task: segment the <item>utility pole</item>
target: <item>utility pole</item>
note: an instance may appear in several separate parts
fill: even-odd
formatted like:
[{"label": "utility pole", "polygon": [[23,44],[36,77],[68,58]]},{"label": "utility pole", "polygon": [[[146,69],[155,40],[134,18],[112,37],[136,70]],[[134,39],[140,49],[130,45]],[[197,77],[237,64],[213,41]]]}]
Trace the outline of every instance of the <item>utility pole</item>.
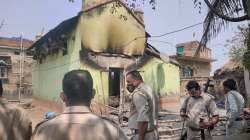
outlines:
[{"label": "utility pole", "polygon": [[21,94],[22,86],[23,72],[23,54],[24,56],[23,51],[23,36],[21,33],[20,43],[20,47],[19,62],[19,86],[18,99],[20,103],[21,101]]},{"label": "utility pole", "polygon": [[0,26],[0,31],[1,29],[2,28],[4,24],[4,20],[2,20]]},{"label": "utility pole", "polygon": [[[247,107],[249,107],[250,109],[250,86],[249,88],[250,84],[250,69],[246,67],[244,67],[244,77],[246,90],[247,94],[246,92],[247,96]],[[249,56],[250,50],[250,27],[248,24],[248,29],[249,33],[248,31],[247,47],[247,52],[244,54],[246,55],[248,54]],[[247,1],[247,5],[248,9],[250,8],[250,0],[245,0]],[[250,17],[250,10],[248,10],[247,9],[248,14],[247,12],[248,17]]]}]

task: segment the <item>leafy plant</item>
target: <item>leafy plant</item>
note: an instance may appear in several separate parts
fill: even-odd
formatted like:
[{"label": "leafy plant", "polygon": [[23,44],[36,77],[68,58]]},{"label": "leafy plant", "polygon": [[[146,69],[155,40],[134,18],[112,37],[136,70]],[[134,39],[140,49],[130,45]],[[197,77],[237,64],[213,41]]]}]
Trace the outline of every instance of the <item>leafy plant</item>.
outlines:
[{"label": "leafy plant", "polygon": [[232,38],[233,39],[227,40],[227,44],[225,45],[229,50],[229,57],[234,61],[242,63],[241,62],[243,61],[243,57],[244,55],[247,51],[247,47],[248,39],[249,29],[248,25],[242,25],[237,27],[238,29],[238,30]]},{"label": "leafy plant", "polygon": [[250,52],[248,51],[244,54],[243,58],[243,62],[242,60],[244,66],[249,70],[250,70]]}]

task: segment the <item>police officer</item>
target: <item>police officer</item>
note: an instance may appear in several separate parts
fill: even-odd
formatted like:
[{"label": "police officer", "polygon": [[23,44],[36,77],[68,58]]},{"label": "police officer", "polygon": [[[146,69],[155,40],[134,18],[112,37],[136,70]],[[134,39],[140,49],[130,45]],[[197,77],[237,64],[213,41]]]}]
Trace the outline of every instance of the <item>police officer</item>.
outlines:
[{"label": "police officer", "polygon": [[225,108],[227,112],[226,115],[228,118],[227,124],[226,127],[226,132],[227,136],[229,136],[237,134],[244,132],[244,128],[246,124],[246,123],[244,119],[241,115],[243,115],[244,104],[245,102],[243,97],[242,96],[237,90],[236,82],[232,79],[228,79],[223,82],[224,91],[225,95],[226,102],[225,100]]},{"label": "police officer", "polygon": [[200,86],[196,81],[189,81],[187,85],[186,84],[186,88],[190,96],[185,99],[180,111],[180,115],[186,120],[187,134],[187,139],[190,140],[208,139],[212,139],[211,132],[212,129],[219,119],[219,117],[215,102],[211,96],[205,93],[202,93]]},{"label": "police officer", "polygon": [[143,80],[139,72],[137,71],[131,71],[126,74],[127,89],[131,94],[130,93],[131,100],[130,115],[128,123],[128,127],[132,130],[133,136],[132,135],[132,140],[158,140],[157,122],[158,112],[158,99],[157,94],[154,94],[151,88],[143,82]]},{"label": "police officer", "polygon": [[89,72],[84,70],[74,70],[69,72],[64,76],[63,81],[63,92],[59,95],[65,104],[66,108],[63,113],[62,113],[57,116],[42,123],[37,126],[32,137],[33,140],[85,140],[128,140],[128,139],[119,127],[111,121],[102,118],[90,112],[90,108],[91,100],[94,96],[93,91],[93,81],[91,76]]},{"label": "police officer", "polygon": [[24,110],[24,109],[17,107],[18,106],[8,104],[8,101],[2,97],[3,91],[1,80],[0,81],[0,140],[29,140],[31,136],[32,130],[31,122],[26,113]]}]

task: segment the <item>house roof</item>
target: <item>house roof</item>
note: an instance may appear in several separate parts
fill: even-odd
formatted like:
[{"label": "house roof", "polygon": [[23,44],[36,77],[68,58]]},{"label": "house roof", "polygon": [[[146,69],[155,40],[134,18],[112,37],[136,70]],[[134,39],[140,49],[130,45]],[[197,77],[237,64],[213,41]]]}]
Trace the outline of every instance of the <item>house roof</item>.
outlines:
[{"label": "house roof", "polygon": [[142,20],[137,17],[135,13],[136,12],[140,12],[144,13],[141,11],[137,11],[139,10],[135,11],[130,9],[123,1],[119,0],[106,0],[108,1],[99,2],[101,3],[97,4],[96,5],[91,7],[84,10],[83,12],[86,12],[91,11],[91,10],[104,5],[114,2],[118,2],[120,4],[124,7],[125,7],[128,12],[133,16],[136,21],[137,19],[137,22],[143,26],[145,26]]},{"label": "house roof", "polygon": [[166,63],[169,63],[179,66],[181,65],[174,59],[176,58],[172,58],[161,52],[156,49],[155,47],[148,43],[145,51],[146,54],[156,57],[160,59]]},{"label": "house roof", "polygon": [[20,37],[16,38],[18,37],[6,38],[8,37],[0,37],[0,46],[6,46],[16,48],[20,48],[21,44],[21,40],[22,42],[22,44],[24,48],[29,48],[33,43],[33,41],[23,38],[23,39]]},{"label": "house roof", "polygon": [[190,61],[203,62],[213,62],[217,60],[213,59],[210,59],[198,57],[186,56],[178,55],[174,55],[169,57],[174,58],[177,60],[186,60]]},{"label": "house roof", "polygon": [[[199,44],[200,45],[199,41],[188,41],[188,42],[176,44],[176,47],[181,47],[182,46],[186,48],[194,48],[198,49]],[[212,50],[206,46],[203,45],[203,47],[209,50]]]},{"label": "house roof", "polygon": [[245,74],[243,74],[244,70],[244,69],[241,63],[230,60],[231,61],[229,61],[220,68],[215,71],[214,74],[214,78],[217,79],[222,78],[228,76],[241,76]]},{"label": "house roof", "polygon": [[46,34],[34,43],[28,50],[31,50],[35,48],[38,48],[44,44],[44,43],[53,41],[58,40],[60,40],[66,38],[68,33],[72,31],[72,29],[76,26],[79,16],[78,14],[77,16],[76,16],[64,21],[57,26],[53,29],[51,30]]},{"label": "house roof", "polygon": [[126,8],[129,13],[133,16],[136,21],[144,27],[144,26],[143,22],[139,19],[138,18],[133,11],[128,8],[123,2],[115,0],[111,0],[104,3],[100,3],[100,4],[81,12],[76,16],[64,21],[57,26],[53,29],[51,30],[41,38],[34,43],[28,50],[30,50],[30,51],[36,48],[38,48],[40,47],[47,42],[51,42],[57,40],[64,39],[62,38],[67,38],[68,33],[70,33],[74,27],[75,27],[82,12],[86,12],[91,11],[91,10],[96,8],[110,3],[116,1],[114,2],[118,2]]}]

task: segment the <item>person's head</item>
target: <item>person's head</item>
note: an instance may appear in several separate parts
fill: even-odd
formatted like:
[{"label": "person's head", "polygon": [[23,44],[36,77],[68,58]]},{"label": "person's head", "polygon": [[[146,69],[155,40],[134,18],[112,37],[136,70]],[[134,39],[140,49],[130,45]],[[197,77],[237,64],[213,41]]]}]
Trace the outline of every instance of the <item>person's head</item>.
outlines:
[{"label": "person's head", "polygon": [[73,70],[65,74],[62,83],[63,91],[60,95],[60,96],[67,106],[84,105],[89,106],[91,102],[91,100],[94,96],[93,89],[93,80],[89,72],[85,70]]},{"label": "person's head", "polygon": [[0,78],[0,96],[1,98],[3,94],[3,90],[2,81]]},{"label": "person's head", "polygon": [[237,90],[237,86],[235,80],[231,79],[228,79],[224,81],[223,84],[223,88],[225,93],[226,93],[232,90]]},{"label": "person's head", "polygon": [[135,89],[135,88],[139,86],[139,84],[143,82],[143,81],[142,77],[138,71],[131,71],[126,74],[127,89],[129,92],[133,92]]},{"label": "person's head", "polygon": [[190,96],[195,97],[199,97],[201,93],[201,88],[197,81],[193,80],[191,81],[189,81],[186,86],[186,88]]},{"label": "person's head", "polygon": [[208,91],[213,92],[215,92],[215,88],[214,85],[209,85],[208,90]]}]

